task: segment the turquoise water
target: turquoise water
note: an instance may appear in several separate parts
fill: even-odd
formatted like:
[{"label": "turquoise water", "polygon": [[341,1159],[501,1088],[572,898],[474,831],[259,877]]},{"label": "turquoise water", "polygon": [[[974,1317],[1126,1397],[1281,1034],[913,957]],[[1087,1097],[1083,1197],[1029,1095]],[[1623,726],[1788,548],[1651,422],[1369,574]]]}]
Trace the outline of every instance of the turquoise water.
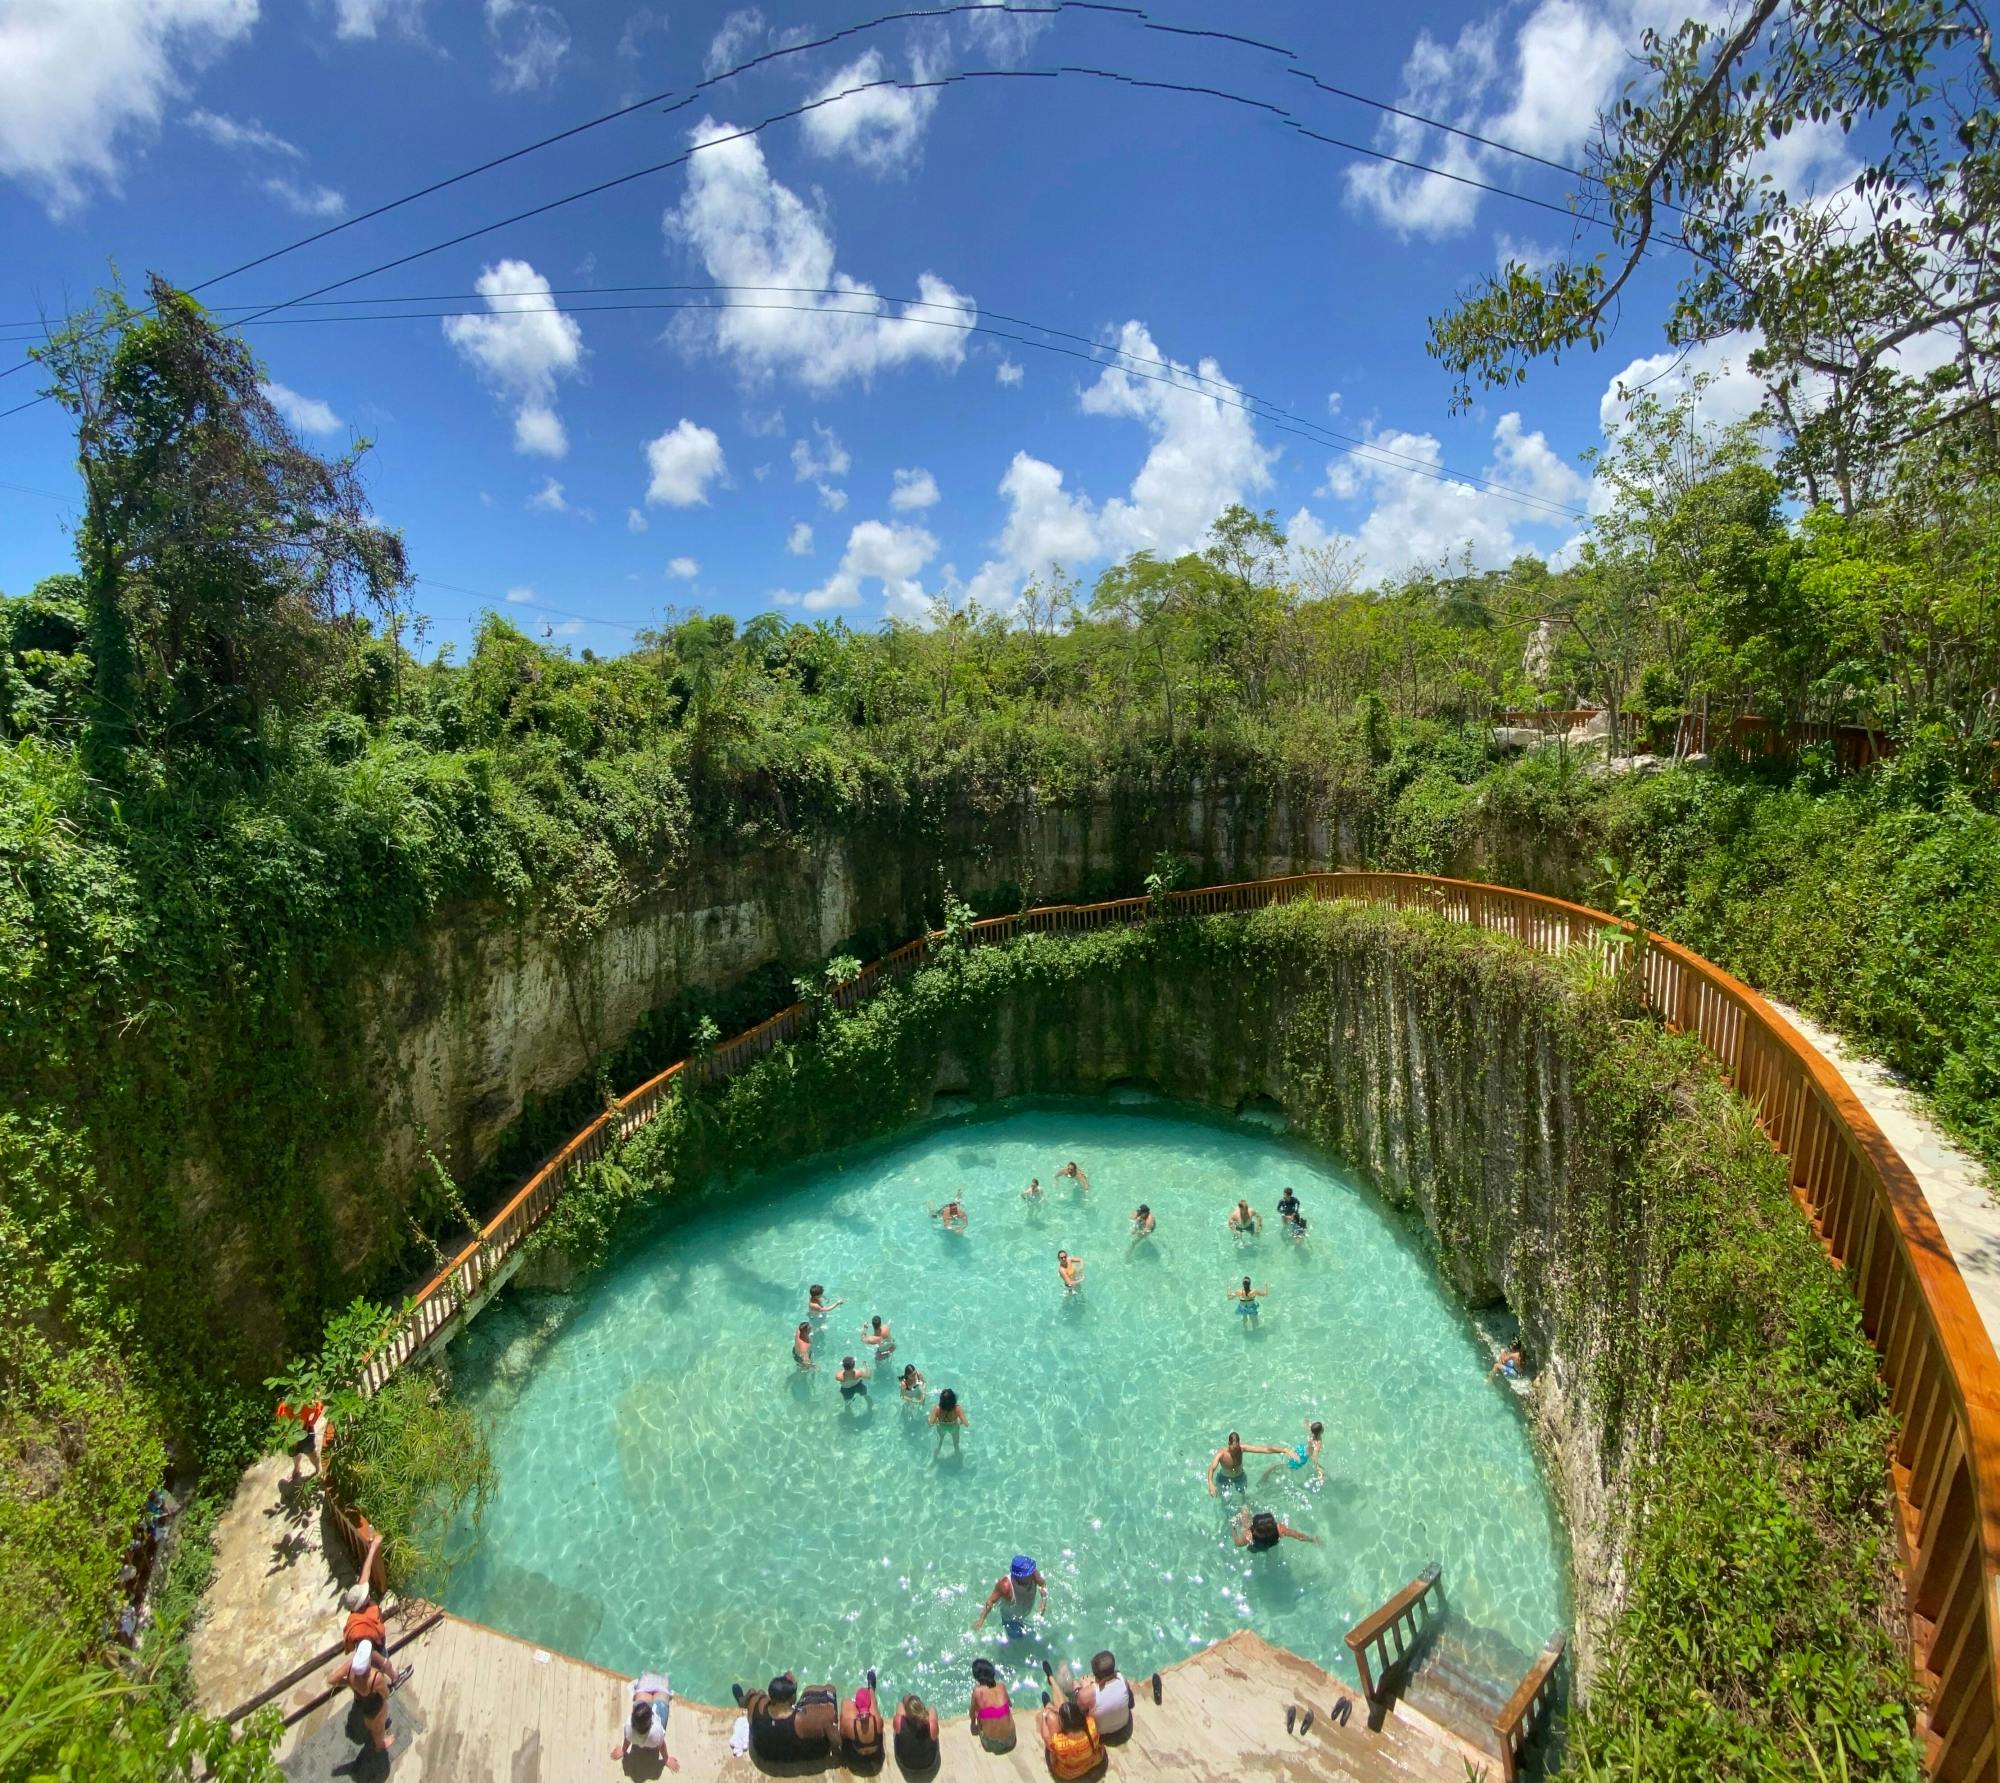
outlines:
[{"label": "turquoise water", "polygon": [[[446,1592],[455,1612],[628,1673],[665,1664],[682,1694],[726,1704],[731,1684],[789,1668],[851,1684],[873,1663],[889,1688],[957,1698],[971,1657],[987,1652],[1014,1682],[1039,1686],[1039,1661],[1110,1648],[1142,1674],[1245,1626],[1345,1674],[1344,1630],[1434,1558],[1456,1611],[1529,1653],[1566,1620],[1565,1542],[1518,1408],[1419,1249],[1354,1181],[1309,1151],[1247,1124],[1092,1101],[1005,1109],[675,1203],[578,1296],[504,1296],[451,1351],[460,1387],[488,1418],[499,1477],[482,1547]],[[1232,1427],[1249,1443],[1298,1441],[1308,1416],[1325,1420],[1325,1481],[1251,1456],[1248,1500],[1324,1541],[1254,1556],[1228,1539],[1233,1500],[1207,1496],[1206,1464]],[[970,1631],[987,1591],[1016,1551],[1036,1555],[1053,1588],[1047,1616],[1010,1635],[996,1616]],[[959,1393],[972,1425],[955,1452],[897,1392],[892,1376],[907,1361]],[[872,1313],[888,1318],[898,1347],[865,1399],[844,1402],[831,1377]],[[813,1281],[847,1302],[828,1318],[810,1375],[794,1367],[790,1344]],[[1311,1221],[1306,1245],[1280,1237],[1273,1206],[1289,1182]],[[1225,1294],[1245,1271],[1269,1292],[1255,1321],[1238,1317]],[[970,1208],[969,1230],[948,1234],[925,1211],[958,1192]],[[1240,1239],[1224,1227],[1238,1195],[1264,1213],[1263,1235]],[[1085,1258],[1084,1287],[1066,1296],[1056,1270],[1058,1246]],[[1134,1247],[1128,1215],[1142,1199],[1155,1210],[1158,1234]],[[1092,1180],[1087,1197],[1053,1173],[1073,1156]],[[1020,1197],[1031,1174],[1048,1192],[1039,1206]]]}]

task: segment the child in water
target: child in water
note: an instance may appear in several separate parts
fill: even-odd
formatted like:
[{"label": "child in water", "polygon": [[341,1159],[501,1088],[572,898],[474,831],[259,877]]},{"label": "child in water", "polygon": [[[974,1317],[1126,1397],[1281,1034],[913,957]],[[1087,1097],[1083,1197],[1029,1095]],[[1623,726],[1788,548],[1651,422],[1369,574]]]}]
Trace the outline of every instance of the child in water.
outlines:
[{"label": "child in water", "polygon": [[925,1380],[913,1363],[905,1366],[899,1379],[899,1389],[903,1399],[921,1403],[925,1397]]},{"label": "child in water", "polygon": [[1040,1202],[1043,1198],[1044,1192],[1038,1178],[1031,1178],[1029,1183],[1022,1193],[1022,1199],[1032,1202]]},{"label": "child in water", "polygon": [[1148,1204],[1142,1203],[1133,1211],[1131,1233],[1134,1242],[1150,1237],[1155,1230],[1156,1222]]},{"label": "child in water", "polygon": [[1296,1471],[1310,1466],[1316,1479],[1323,1481],[1326,1476],[1321,1456],[1323,1444],[1323,1422],[1309,1419],[1306,1424],[1307,1440],[1301,1443],[1282,1461],[1272,1466],[1264,1476],[1267,1480],[1281,1471]]},{"label": "child in water", "polygon": [[811,1317],[822,1319],[832,1311],[845,1304],[844,1300],[836,1300],[830,1303],[824,1300],[825,1289],[822,1285],[814,1283],[810,1286],[808,1312]]}]

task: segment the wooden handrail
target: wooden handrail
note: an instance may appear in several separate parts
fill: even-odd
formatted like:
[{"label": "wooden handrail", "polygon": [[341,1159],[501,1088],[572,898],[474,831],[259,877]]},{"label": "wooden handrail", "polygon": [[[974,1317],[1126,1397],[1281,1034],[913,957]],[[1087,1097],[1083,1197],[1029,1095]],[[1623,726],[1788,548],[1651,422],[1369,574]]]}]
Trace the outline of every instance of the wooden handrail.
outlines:
[{"label": "wooden handrail", "polygon": [[[1364,1699],[1372,1706],[1376,1700],[1378,1685],[1377,1671],[1384,1675],[1412,1649],[1420,1629],[1415,1612],[1441,1585],[1441,1564],[1433,1561],[1382,1605],[1347,1632],[1344,1639],[1356,1666]],[[1370,1654],[1379,1654],[1378,1667],[1371,1671]],[[1392,1637],[1396,1648],[1389,1651]]]},{"label": "wooden handrail", "polygon": [[[1170,915],[1206,917],[1306,899],[1377,901],[1496,931],[1546,955],[1583,948],[1609,964],[1643,941],[1639,972],[1646,1003],[1663,1022],[1696,1038],[1755,1111],[1772,1145],[1789,1158],[1793,1193],[1859,1303],[1901,1430],[1892,1460],[1915,1661],[1927,1696],[1927,1760],[1935,1776],[2000,1782],[2000,1361],[1916,1178],[1836,1071],[1762,997],[1719,967],[1660,935],[1633,935],[1604,911],[1496,885],[1395,872],[1304,873],[1177,892],[1162,900]],[[685,1060],[642,1084],[569,1140],[411,1301],[363,1370],[367,1392],[451,1328],[461,1308],[477,1300],[579,1171],[650,1119],[677,1076],[697,1063]],[[971,925],[971,940],[983,944],[1030,934],[1080,933],[1149,919],[1155,902],[1138,896],[1092,904],[1045,906]],[[698,1068],[705,1081],[723,1077],[805,1029],[807,1012],[797,1004],[716,1049]],[[925,934],[874,963],[834,997],[844,1010],[927,962],[943,937]]]},{"label": "wooden handrail", "polygon": [[1502,1783],[1516,1783],[1519,1755],[1538,1733],[1553,1692],[1554,1675],[1565,1650],[1565,1637],[1560,1630],[1553,1634],[1493,1723],[1499,1746],[1502,1768]]}]

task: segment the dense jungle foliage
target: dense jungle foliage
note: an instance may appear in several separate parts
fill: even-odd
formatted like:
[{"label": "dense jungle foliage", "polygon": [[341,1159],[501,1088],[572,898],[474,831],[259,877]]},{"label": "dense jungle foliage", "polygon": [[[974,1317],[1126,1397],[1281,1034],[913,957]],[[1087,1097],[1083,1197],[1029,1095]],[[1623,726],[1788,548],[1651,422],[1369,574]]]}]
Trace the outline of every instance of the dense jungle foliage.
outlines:
[{"label": "dense jungle foliage", "polygon": [[[1101,796],[1151,851],[1183,851],[1171,819],[1198,783],[1323,819],[1342,862],[1488,875],[1620,905],[1825,1019],[1903,1071],[1989,1163],[2000,1159],[2000,430],[1994,426],[1995,282],[1984,276],[1999,108],[1976,14],[1959,0],[1786,7],[1759,0],[1726,33],[1696,24],[1645,39],[1641,97],[1608,120],[1592,199],[1629,261],[1508,268],[1433,329],[1434,350],[1470,386],[1516,382],[1535,356],[1597,342],[1666,201],[1696,260],[1669,327],[1687,345],[1756,319],[1766,413],[1733,430],[1704,425],[1700,398],[1639,394],[1596,462],[1603,510],[1562,567],[1437,565],[1367,588],[1338,548],[1294,549],[1268,515],[1227,511],[1200,552],[1116,563],[1088,587],[1051,572],[1004,614],[966,606],[870,633],[785,616],[675,615],[615,659],[573,658],[489,616],[464,658],[428,649],[401,540],[369,516],[357,453],[329,462],[306,448],[272,407],[250,353],[165,282],[66,327],[40,356],[76,427],[85,498],[74,561],[0,607],[0,1646],[22,1633],[68,1661],[103,1645],[130,1531],[163,1470],[213,1479],[271,1436],[262,1379],[284,1355],[322,1355],[327,1316],[364,1292],[390,1298],[466,1223],[468,1195],[442,1166],[419,1184],[374,1181],[355,983],[457,905],[535,916],[580,946],[623,904],[728,838],[935,846],[952,816]],[[1754,156],[1792,130],[1863,119],[1886,135],[1848,205],[1807,204],[1755,175]],[[799,962],[780,962],[728,1001],[667,1011],[607,1073],[673,1057],[704,1018],[732,1027],[779,1000]],[[1497,712],[1601,706],[1610,741],[1503,750]],[[1136,889],[1149,857],[1122,884],[959,886],[978,905]],[[170,1682],[126,1719],[177,1739]],[[1844,725],[1865,726],[1890,759],[1860,772]],[[441,1431],[412,1403],[411,1448],[438,1451]],[[249,1278],[269,1296],[239,1317],[227,1284]],[[324,1188],[334,1174],[361,1227],[340,1224]],[[1901,349],[1943,341],[1952,350],[1928,368]]]}]

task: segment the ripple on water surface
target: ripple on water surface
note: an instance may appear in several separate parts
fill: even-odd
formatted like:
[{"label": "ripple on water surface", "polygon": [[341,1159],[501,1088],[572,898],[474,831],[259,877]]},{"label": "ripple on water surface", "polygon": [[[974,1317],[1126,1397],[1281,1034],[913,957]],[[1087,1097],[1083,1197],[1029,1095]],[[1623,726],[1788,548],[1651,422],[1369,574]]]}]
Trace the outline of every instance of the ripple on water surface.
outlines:
[{"label": "ripple on water surface", "polygon": [[[1435,1557],[1456,1611],[1529,1653],[1567,1616],[1564,1540],[1520,1415],[1419,1249],[1350,1178],[1304,1148],[1234,1122],[1088,1103],[1022,1105],[680,1201],[637,1231],[541,1342],[550,1296],[504,1297],[452,1351],[461,1388],[488,1417],[499,1478],[482,1547],[447,1592],[456,1612],[629,1673],[665,1662],[683,1694],[726,1704],[730,1685],[788,1667],[851,1684],[872,1663],[888,1689],[960,1694],[969,1658],[988,1651],[1017,1681],[1037,1683],[1038,1662],[1113,1647],[1127,1671],[1146,1672],[1246,1626],[1333,1669],[1345,1629]],[[1325,1479],[1253,1455],[1247,1499],[1324,1541],[1254,1556],[1229,1541],[1230,1498],[1210,1499],[1202,1474],[1231,1427],[1249,1443],[1299,1441],[1308,1416],[1326,1422]],[[969,1625],[1014,1553],[1034,1554],[1053,1587],[1048,1615],[1022,1632]],[[972,1423],[960,1450],[938,1445],[921,1408],[899,1401],[892,1375],[913,1360],[934,1389],[956,1387]],[[831,1376],[873,1313],[890,1321],[897,1348],[865,1399],[844,1403]],[[789,1344],[813,1281],[846,1302],[825,1322],[812,1375],[794,1369]],[[1309,1243],[1282,1239],[1272,1207],[1289,1182],[1310,1216]],[[1270,1290],[1255,1321],[1238,1317],[1224,1296],[1244,1271]],[[925,1213],[960,1192],[971,1210],[966,1234],[945,1233]],[[1260,1238],[1231,1235],[1224,1216],[1240,1195],[1266,1216]],[[1058,1246],[1086,1259],[1083,1291],[1066,1296],[1057,1275]],[[1129,1211],[1143,1199],[1160,1222],[1151,1241],[1129,1243]],[[1091,1177],[1088,1196],[1054,1173],[1073,1156]],[[1039,1205],[1021,1199],[1030,1175],[1048,1191]]]}]

